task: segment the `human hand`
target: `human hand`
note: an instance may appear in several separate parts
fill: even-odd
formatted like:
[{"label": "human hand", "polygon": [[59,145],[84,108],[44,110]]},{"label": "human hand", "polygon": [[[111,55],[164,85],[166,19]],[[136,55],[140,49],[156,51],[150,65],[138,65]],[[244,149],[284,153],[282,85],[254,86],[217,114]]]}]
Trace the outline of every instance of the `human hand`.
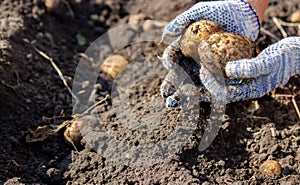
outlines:
[{"label": "human hand", "polygon": [[[210,20],[215,22],[221,26],[224,30],[228,32],[239,33],[245,35],[253,40],[255,40],[259,32],[260,23],[256,14],[252,7],[249,4],[242,0],[229,0],[227,1],[203,2],[198,3],[189,9],[178,16],[165,27],[164,32],[162,38],[163,42],[167,38],[175,39],[165,50],[161,59],[163,64],[166,69],[170,70],[170,74],[166,76],[164,81],[161,86],[161,92],[162,96],[167,97],[172,95],[179,89],[178,84],[182,84],[182,81],[186,78],[180,74],[176,74],[173,70],[179,65],[177,65],[182,58],[179,54],[179,46],[180,36],[188,25],[194,22],[202,19],[206,20]],[[196,76],[199,74],[199,68],[193,67],[193,71],[197,70]],[[180,92],[187,92],[186,89]],[[201,92],[205,91],[202,87]],[[203,99],[209,99],[208,97]],[[177,103],[173,104],[177,106]]]},{"label": "human hand", "polygon": [[225,31],[233,33],[238,33],[248,37],[254,41],[257,37],[259,33],[260,25],[259,19],[251,5],[243,0],[228,0],[226,1],[200,2],[196,4],[178,16],[165,26],[161,41],[162,42],[167,43],[171,41],[170,45],[166,48],[161,59],[163,64],[166,69],[171,69],[176,67],[176,54],[179,47],[179,41],[181,35],[190,24],[196,21],[203,20],[209,20],[214,22],[221,26]]},{"label": "human hand", "polygon": [[228,0],[224,1],[199,2],[186,11],[179,15],[174,19],[165,27],[162,38],[163,41],[168,38],[175,38],[181,35],[188,26],[192,23],[196,21],[203,20],[209,20],[215,22],[221,26],[225,31],[233,33],[238,33],[244,35],[248,37],[254,41],[257,37],[259,32],[260,24],[259,19],[251,5],[243,0]]},{"label": "human hand", "polygon": [[[221,83],[203,67],[200,70],[200,78],[203,84],[204,85],[199,88],[201,92],[208,90],[209,92],[199,94],[201,101],[218,101],[220,103],[228,103],[253,98],[257,98],[263,96],[271,90],[287,82],[291,76],[300,73],[299,55],[300,51],[299,46],[300,41],[299,37],[292,37],[283,40],[271,46],[264,50],[255,58],[229,62],[226,67],[226,74],[232,79],[226,79],[225,82]],[[180,105],[181,97],[185,96],[186,97],[193,93],[189,92],[189,88],[185,88],[184,85],[174,87],[172,82],[177,82],[174,84],[180,84],[185,78],[177,78],[175,74],[167,76],[161,87],[161,92],[165,97],[167,96],[166,106],[171,107],[176,107]],[[164,37],[173,37],[181,33],[184,29],[191,21],[187,23],[189,19],[185,20],[186,25],[179,21],[185,17],[189,17],[198,16],[196,9],[202,10],[210,5],[199,3],[180,15],[165,28]],[[177,60],[179,59],[173,56],[177,48],[178,44],[173,42],[165,51],[162,60],[164,65],[167,69],[171,69],[175,67],[173,58]],[[234,32],[238,29],[231,29],[234,28],[239,28],[242,33],[249,33],[246,36],[250,37],[253,41],[255,39],[251,33],[255,33],[254,27],[248,26],[251,31],[243,30],[243,28],[247,28],[247,26],[237,24],[234,26],[228,26],[224,28],[228,31]],[[233,1],[220,1],[218,6],[225,5],[233,3]],[[172,30],[171,27],[178,31],[172,32],[167,31]],[[211,17],[213,21],[220,22]],[[210,2],[212,6],[217,5],[211,2]],[[180,25],[177,29],[175,25]],[[170,91],[168,87],[173,87]],[[258,34],[258,28],[256,27],[257,32]],[[215,97],[214,100],[210,97]],[[224,89],[226,90],[224,95]]]},{"label": "human hand", "polygon": [[203,67],[200,70],[200,78],[203,84],[207,89],[214,96],[216,101],[223,104],[248,99],[257,98],[261,97],[280,85],[286,84],[291,77],[296,74],[300,74],[300,37],[288,37],[266,48],[255,58],[228,62],[225,69],[227,76],[232,79],[246,79],[245,81],[239,84],[226,85],[219,83],[209,71]]}]

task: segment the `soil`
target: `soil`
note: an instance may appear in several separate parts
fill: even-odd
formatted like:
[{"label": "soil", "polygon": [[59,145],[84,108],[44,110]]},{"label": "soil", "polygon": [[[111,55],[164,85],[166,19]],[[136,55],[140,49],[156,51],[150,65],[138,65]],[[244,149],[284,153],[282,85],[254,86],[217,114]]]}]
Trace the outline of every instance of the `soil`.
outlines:
[{"label": "soil", "polygon": [[[197,2],[195,0],[183,2],[179,0],[169,1],[152,0],[148,1],[114,1],[92,0],[87,1],[77,0],[63,1],[57,0],[57,6],[49,9],[42,0],[3,0],[0,4],[0,80],[0,116],[1,129],[0,134],[0,184],[65,184],[71,182],[75,184],[232,184],[297,184],[300,180],[300,122],[290,95],[294,95],[295,103],[300,106],[300,79],[298,75],[291,78],[288,83],[262,98],[230,104],[226,108],[226,116],[218,135],[207,150],[200,152],[197,148],[209,119],[210,105],[202,102],[199,108],[189,112],[192,116],[194,111],[200,111],[200,116],[193,117],[184,115],[180,109],[170,110],[164,108],[164,100],[159,94],[159,86],[166,72],[155,55],[162,52],[163,47],[157,49],[155,42],[139,43],[115,51],[131,61],[143,57],[147,57],[142,66],[151,66],[143,72],[161,74],[157,76],[150,75],[132,84],[130,89],[110,91],[114,88],[113,78],[101,72],[97,80],[96,101],[102,101],[91,113],[99,115],[99,122],[119,140],[135,146],[161,142],[176,130],[176,126],[179,116],[184,116],[184,120],[192,120],[193,125],[187,124],[183,125],[182,130],[192,132],[185,145],[163,160],[153,158],[154,162],[147,165],[136,166],[121,164],[102,155],[86,140],[85,149],[76,150],[73,146],[65,142],[62,130],[41,142],[27,143],[28,128],[34,130],[39,126],[48,125],[58,125],[71,118],[73,111],[72,97],[49,61],[34,50],[34,45],[53,59],[67,81],[68,85],[72,86],[76,69],[83,53],[94,40],[111,29],[128,22],[130,16],[141,13],[154,20],[169,21]],[[280,39],[283,36],[272,20],[274,16],[288,22],[290,14],[300,8],[299,0],[279,0],[270,4],[265,15],[262,27]],[[260,165],[268,159],[274,159],[280,163],[283,172],[278,176],[263,175],[259,170]],[[262,31],[257,41],[260,50],[278,41]],[[288,36],[296,36],[298,32],[297,27],[284,27]],[[124,84],[129,83],[125,73],[115,80]],[[134,64],[130,69],[137,75],[141,68]],[[138,115],[135,122],[131,122],[130,111]],[[86,116],[83,122],[87,125],[95,120]],[[159,122],[150,115],[165,115]],[[86,43],[78,41],[78,34],[84,36]],[[128,125],[124,125],[124,117],[127,123],[135,129],[130,129]],[[109,46],[103,45],[103,50],[110,50]],[[274,94],[283,94],[283,96],[275,98]],[[108,99],[104,99],[106,94],[112,94]],[[114,101],[122,102],[114,107]],[[146,121],[152,125],[140,125]],[[98,15],[96,20],[91,18],[92,15]],[[122,101],[122,94],[126,98],[127,102]],[[180,139],[173,142],[180,143]],[[151,132],[144,128],[150,128]],[[120,93],[115,95],[111,92]]]}]

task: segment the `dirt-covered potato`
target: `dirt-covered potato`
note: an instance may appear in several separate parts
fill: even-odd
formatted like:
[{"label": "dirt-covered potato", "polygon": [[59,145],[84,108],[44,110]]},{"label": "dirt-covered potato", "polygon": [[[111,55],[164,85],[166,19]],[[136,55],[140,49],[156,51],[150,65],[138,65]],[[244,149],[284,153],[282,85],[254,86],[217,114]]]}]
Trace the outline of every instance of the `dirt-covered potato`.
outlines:
[{"label": "dirt-covered potato", "polygon": [[190,25],[185,32],[180,42],[180,48],[183,54],[187,57],[191,57],[195,59],[199,58],[197,50],[197,48],[200,42],[204,40],[207,36],[213,33],[223,31],[221,27],[216,23],[212,21],[204,20],[200,20]]},{"label": "dirt-covered potato", "polygon": [[260,172],[263,174],[270,176],[280,176],[282,170],[281,167],[280,163],[274,160],[268,160],[264,162],[260,167]]},{"label": "dirt-covered potato", "polygon": [[248,38],[239,34],[235,34],[226,32],[216,23],[211,21],[206,20],[202,20],[194,23],[189,26],[183,35],[180,41],[180,49],[185,57],[191,57],[196,60],[200,60],[201,64],[214,74],[221,76],[226,74],[224,70],[227,62],[247,58],[251,58],[256,55],[256,51],[255,43]]},{"label": "dirt-covered potato", "polygon": [[227,62],[237,60],[254,57],[256,54],[256,48],[254,43],[248,38],[242,35],[225,32],[218,32],[208,36],[208,37],[199,44],[198,48],[198,52],[201,63],[205,67],[213,74],[222,75],[226,76],[225,71],[225,67]]}]

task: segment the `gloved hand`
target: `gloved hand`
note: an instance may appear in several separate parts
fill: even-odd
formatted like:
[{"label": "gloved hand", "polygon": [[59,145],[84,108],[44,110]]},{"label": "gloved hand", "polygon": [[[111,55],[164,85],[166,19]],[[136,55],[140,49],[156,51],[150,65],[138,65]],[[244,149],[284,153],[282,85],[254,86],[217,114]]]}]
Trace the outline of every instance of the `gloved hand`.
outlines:
[{"label": "gloved hand", "polygon": [[248,37],[254,41],[257,37],[259,33],[260,25],[259,19],[251,5],[243,0],[227,0],[225,1],[220,1],[200,2],[196,4],[186,11],[179,15],[167,25],[165,26],[161,41],[162,42],[167,43],[172,42],[166,50],[165,50],[161,59],[163,64],[166,69],[171,69],[175,67],[177,62],[173,60],[176,60],[174,54],[179,47],[179,41],[181,35],[190,24],[196,21],[203,20],[209,20],[215,22],[222,27],[225,31],[235,33],[239,33]]},{"label": "gloved hand", "polygon": [[196,21],[203,20],[209,20],[218,23],[225,31],[235,33],[239,33],[248,37],[254,41],[257,37],[259,33],[260,24],[259,19],[251,5],[243,0],[228,0],[224,1],[220,1],[200,2],[196,4],[186,11],[179,15],[166,26],[163,33],[162,39],[163,41],[168,38],[177,37],[181,35],[188,26],[192,23]]},{"label": "gloved hand", "polygon": [[[200,78],[205,88],[215,97],[215,101],[223,104],[250,98],[257,98],[262,96],[279,85],[287,83],[288,79],[292,76],[300,73],[300,47],[299,45],[300,41],[299,37],[292,37],[283,40],[269,47],[263,51],[255,58],[229,62],[226,67],[226,74],[233,80],[227,80],[222,84],[207,70],[202,66],[200,70]],[[254,41],[258,36],[260,24],[257,16],[251,5],[241,0],[230,0],[226,1],[202,2],[198,3],[188,10],[178,16],[165,27],[162,39],[180,37],[186,27],[193,22],[201,19],[210,20],[215,22],[222,26],[224,30],[235,33],[239,33],[248,37]],[[166,103],[168,107],[176,107],[180,105],[180,96],[192,94],[187,88],[177,86],[172,84],[180,84],[183,78],[176,78],[176,75],[167,75],[161,87],[161,94],[168,97]],[[164,51],[162,59],[164,66],[168,69],[174,69],[177,58],[173,56],[178,48],[178,38]],[[207,100],[212,101],[211,97],[201,97],[206,95],[200,94],[200,100]],[[237,79],[247,79],[240,83],[236,83]],[[203,93],[203,87],[199,90]],[[171,86],[173,89],[169,90]]]},{"label": "gloved hand", "polygon": [[[228,103],[253,98],[257,98],[261,97],[280,85],[286,84],[291,77],[296,74],[300,74],[300,37],[288,37],[264,49],[256,58],[248,59],[244,59],[227,63],[225,70],[228,77],[238,79],[247,79],[247,81],[243,83],[234,85],[227,85],[225,86],[219,83],[209,71],[203,67],[200,70],[200,78],[203,84],[214,96],[219,103]],[[224,98],[224,94],[226,94],[226,98]]]}]

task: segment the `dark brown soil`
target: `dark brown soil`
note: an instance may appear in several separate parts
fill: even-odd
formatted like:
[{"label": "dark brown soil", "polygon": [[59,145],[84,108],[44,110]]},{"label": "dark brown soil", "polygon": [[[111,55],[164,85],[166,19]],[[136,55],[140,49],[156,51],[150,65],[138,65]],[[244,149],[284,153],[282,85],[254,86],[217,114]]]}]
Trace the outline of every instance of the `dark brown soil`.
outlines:
[{"label": "dark brown soil", "polygon": [[[209,115],[209,104],[200,104],[200,117],[186,117],[193,120],[195,129],[185,146],[179,148],[176,154],[167,157],[163,160],[157,159],[157,163],[143,166],[135,166],[120,164],[109,160],[96,152],[94,148],[77,151],[64,141],[63,132],[59,132],[40,143],[26,143],[26,137],[29,129],[35,130],[39,125],[58,125],[72,116],[72,98],[55,70],[49,62],[34,50],[33,45],[52,57],[71,87],[80,57],[80,53],[84,53],[90,43],[115,26],[127,23],[130,16],[142,12],[153,20],[169,21],[181,12],[192,6],[196,0],[184,2],[179,0],[171,1],[152,0],[148,1],[109,1],[97,0],[84,1],[80,0],[58,1],[58,6],[52,10],[47,9],[43,0],[2,0],[0,4],[0,120],[1,127],[0,134],[0,184],[65,184],[70,181],[76,184],[229,184],[237,183],[244,184],[298,184],[300,180],[300,121],[290,97],[273,98],[270,94],[257,100],[240,102],[228,105],[226,111],[227,118],[212,145],[203,152],[198,151],[198,145]],[[156,58],[155,43],[136,43],[116,51],[130,61],[140,57],[148,57],[144,65],[151,64],[151,70],[162,75],[145,78],[133,84],[129,91],[120,91],[126,96],[128,101],[125,108],[137,114],[140,122],[147,118],[153,124],[151,132],[138,132],[144,128],[137,124],[131,125],[137,128],[131,131],[128,126],[119,123],[122,118],[130,119],[124,109],[123,115],[117,115],[114,108],[111,97],[100,105],[92,112],[100,116],[99,122],[119,140],[135,146],[162,141],[174,132],[180,110],[165,110],[164,101],[159,94],[159,86],[166,72]],[[279,0],[269,6],[262,27],[282,39],[282,35],[271,19],[275,16],[285,21],[289,21],[289,15],[300,7],[299,0]],[[300,79],[298,75],[291,78],[287,85],[275,89],[274,94],[295,95],[296,104],[300,106]],[[270,177],[260,173],[259,167],[267,159],[275,159],[283,166],[280,176]],[[110,93],[113,86],[112,79],[101,72],[98,81],[96,100],[103,100],[106,92]],[[278,41],[262,32],[257,41],[261,49]],[[167,116],[158,124],[149,115],[160,113]],[[297,35],[297,27],[283,27],[289,36]],[[75,38],[78,33],[86,38],[87,43],[80,46]],[[255,101],[259,104],[259,108],[251,112]],[[99,15],[98,20],[90,20],[93,14]],[[182,129],[187,131],[194,130],[186,125]],[[117,79],[126,84],[126,78]],[[94,120],[86,118],[87,125]],[[132,71],[138,73],[139,67]],[[271,130],[275,131],[275,135],[271,135]],[[103,50],[110,48],[103,46]]]}]

